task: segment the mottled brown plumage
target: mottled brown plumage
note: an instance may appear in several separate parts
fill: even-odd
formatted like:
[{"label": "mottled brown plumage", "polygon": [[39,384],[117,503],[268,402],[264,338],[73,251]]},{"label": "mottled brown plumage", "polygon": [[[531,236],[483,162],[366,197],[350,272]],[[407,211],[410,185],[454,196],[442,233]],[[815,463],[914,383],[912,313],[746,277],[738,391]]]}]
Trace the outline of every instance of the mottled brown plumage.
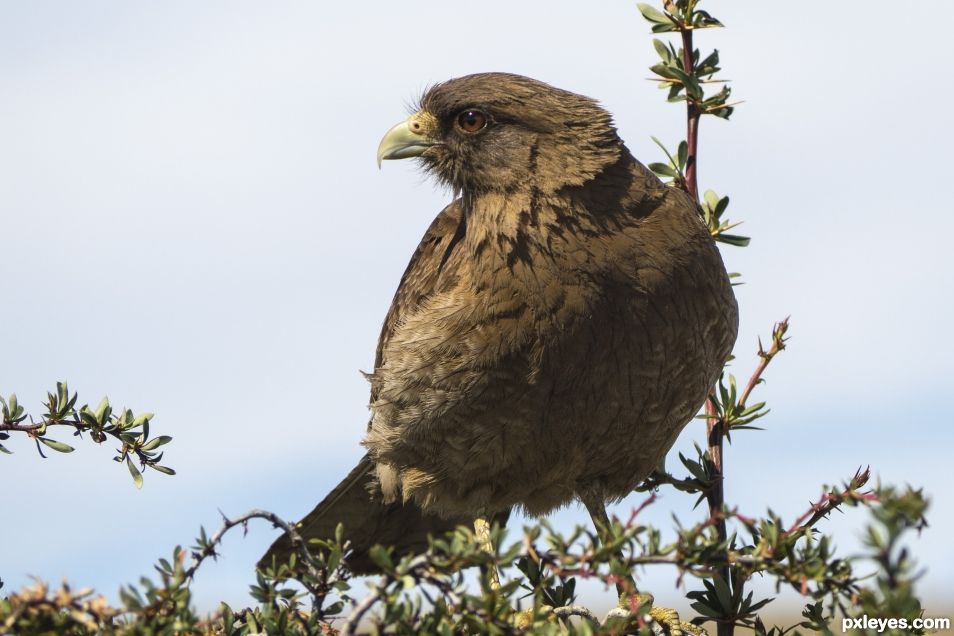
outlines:
[{"label": "mottled brown plumage", "polygon": [[[460,195],[434,220],[411,259],[384,323],[371,380],[371,419],[364,442],[369,454],[360,467],[304,520],[300,530],[307,536],[330,536],[339,520],[355,540],[355,563],[365,564],[363,552],[370,544],[400,537],[403,549],[421,549],[427,532],[519,507],[538,515],[578,499],[599,503],[624,497],[651,472],[704,401],[731,350],[738,326],[736,305],[721,258],[699,217],[697,205],[682,191],[665,186],[629,153],[614,129],[610,115],[593,100],[523,77],[505,74],[479,74],[436,85],[424,95],[419,111],[382,141],[383,158],[418,156],[426,169]],[[281,539],[267,556],[288,551]]]}]

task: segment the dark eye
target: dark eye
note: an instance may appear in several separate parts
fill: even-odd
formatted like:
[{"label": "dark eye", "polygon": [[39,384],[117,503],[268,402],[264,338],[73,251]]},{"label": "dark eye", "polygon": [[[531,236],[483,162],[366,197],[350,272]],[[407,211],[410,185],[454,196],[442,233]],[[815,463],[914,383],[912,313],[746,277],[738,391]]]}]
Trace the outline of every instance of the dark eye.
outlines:
[{"label": "dark eye", "polygon": [[487,123],[487,116],[482,112],[478,110],[467,110],[460,113],[457,119],[457,123],[461,130],[468,133],[475,133],[483,129]]}]

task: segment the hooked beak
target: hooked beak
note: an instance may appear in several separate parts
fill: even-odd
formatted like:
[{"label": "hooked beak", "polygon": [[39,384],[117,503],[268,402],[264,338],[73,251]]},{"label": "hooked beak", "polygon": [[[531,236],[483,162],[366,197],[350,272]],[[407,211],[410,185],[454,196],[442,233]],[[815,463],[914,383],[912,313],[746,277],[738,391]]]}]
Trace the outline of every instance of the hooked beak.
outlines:
[{"label": "hooked beak", "polygon": [[380,142],[377,154],[378,167],[380,168],[382,160],[401,159],[420,156],[431,147],[441,142],[434,137],[437,130],[437,120],[429,113],[422,111],[415,114],[388,130]]}]

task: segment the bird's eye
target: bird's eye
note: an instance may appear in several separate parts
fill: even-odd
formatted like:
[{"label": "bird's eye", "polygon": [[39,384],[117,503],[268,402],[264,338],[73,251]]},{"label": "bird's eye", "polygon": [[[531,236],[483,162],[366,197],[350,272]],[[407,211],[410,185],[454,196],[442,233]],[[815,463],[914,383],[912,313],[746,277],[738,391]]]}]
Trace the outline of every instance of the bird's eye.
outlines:
[{"label": "bird's eye", "polygon": [[487,124],[487,117],[482,111],[470,109],[460,113],[457,119],[457,123],[460,129],[467,133],[475,133],[483,129]]}]

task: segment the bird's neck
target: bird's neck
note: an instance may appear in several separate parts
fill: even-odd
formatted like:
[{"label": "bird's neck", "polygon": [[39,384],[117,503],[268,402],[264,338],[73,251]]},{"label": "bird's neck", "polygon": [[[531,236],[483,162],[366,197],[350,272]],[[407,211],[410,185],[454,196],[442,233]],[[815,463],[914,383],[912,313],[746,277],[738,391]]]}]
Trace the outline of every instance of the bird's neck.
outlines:
[{"label": "bird's neck", "polygon": [[467,254],[476,259],[496,258],[510,260],[520,257],[514,255],[514,251],[538,241],[540,233],[539,228],[540,198],[539,192],[533,186],[514,190],[485,192],[479,195],[463,195],[463,205],[465,229],[463,240]]}]

